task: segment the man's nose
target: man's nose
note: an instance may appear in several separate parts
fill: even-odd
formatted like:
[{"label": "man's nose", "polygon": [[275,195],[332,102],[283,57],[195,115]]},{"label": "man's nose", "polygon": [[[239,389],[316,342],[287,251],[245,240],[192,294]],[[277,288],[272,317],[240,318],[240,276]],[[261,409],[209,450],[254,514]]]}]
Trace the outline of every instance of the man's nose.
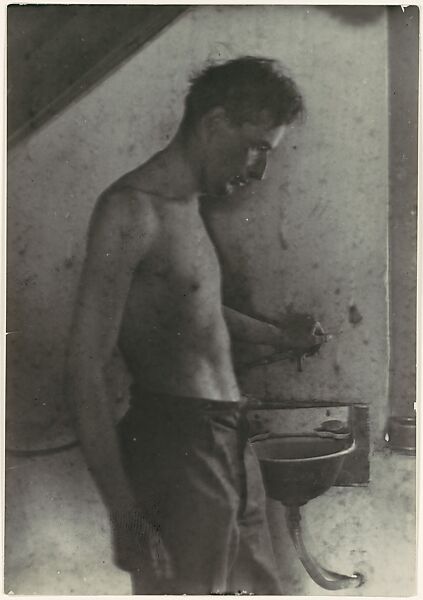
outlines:
[{"label": "man's nose", "polygon": [[260,180],[264,179],[265,174],[267,166],[267,156],[264,154],[256,158],[252,163],[248,165],[248,170],[247,168],[249,178],[255,179],[256,180]]}]

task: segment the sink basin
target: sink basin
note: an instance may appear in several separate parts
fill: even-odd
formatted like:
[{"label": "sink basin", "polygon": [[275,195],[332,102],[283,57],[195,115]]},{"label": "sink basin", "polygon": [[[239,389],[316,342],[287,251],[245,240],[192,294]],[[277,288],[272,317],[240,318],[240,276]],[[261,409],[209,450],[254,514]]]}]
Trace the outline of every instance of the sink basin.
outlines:
[{"label": "sink basin", "polygon": [[258,457],[260,464],[267,494],[270,498],[281,501],[285,506],[302,506],[312,499],[324,493],[334,484],[341,469],[344,457],[355,450],[355,442],[351,439],[334,439],[310,433],[302,435],[282,435],[272,434],[265,439],[253,440],[253,447]]}]

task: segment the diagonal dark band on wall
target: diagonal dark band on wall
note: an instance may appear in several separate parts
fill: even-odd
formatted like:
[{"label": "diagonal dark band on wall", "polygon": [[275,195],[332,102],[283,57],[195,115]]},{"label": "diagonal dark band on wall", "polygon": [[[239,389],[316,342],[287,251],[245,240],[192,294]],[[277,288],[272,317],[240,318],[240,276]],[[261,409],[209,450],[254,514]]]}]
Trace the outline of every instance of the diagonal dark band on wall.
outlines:
[{"label": "diagonal dark band on wall", "polygon": [[102,5],[10,5],[8,9],[8,144],[12,145],[28,136],[79,97],[87,92],[189,8],[181,5],[140,5],[136,6]]}]

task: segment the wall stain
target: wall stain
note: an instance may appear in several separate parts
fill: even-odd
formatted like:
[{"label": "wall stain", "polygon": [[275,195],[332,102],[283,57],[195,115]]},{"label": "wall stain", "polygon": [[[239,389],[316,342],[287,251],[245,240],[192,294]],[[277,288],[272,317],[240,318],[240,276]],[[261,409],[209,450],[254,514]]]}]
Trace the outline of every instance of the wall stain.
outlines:
[{"label": "wall stain", "polygon": [[336,375],[339,375],[341,370],[339,363],[335,362],[333,364],[333,369]]},{"label": "wall stain", "polygon": [[66,258],[64,262],[64,266],[66,269],[70,269],[73,268],[74,264],[74,257],[72,256],[67,258]]},{"label": "wall stain", "polygon": [[278,232],[278,236],[280,245],[283,250],[287,250],[289,247],[289,245],[286,239],[282,228],[280,227]]},{"label": "wall stain", "polygon": [[358,325],[363,319],[363,317],[356,306],[352,304],[349,308],[349,322],[354,326]]}]

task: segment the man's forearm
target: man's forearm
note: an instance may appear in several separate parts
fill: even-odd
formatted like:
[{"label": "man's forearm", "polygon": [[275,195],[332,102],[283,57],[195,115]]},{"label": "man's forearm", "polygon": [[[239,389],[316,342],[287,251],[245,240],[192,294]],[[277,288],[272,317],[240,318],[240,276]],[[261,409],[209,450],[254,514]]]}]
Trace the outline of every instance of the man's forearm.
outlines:
[{"label": "man's forearm", "polygon": [[247,343],[268,345],[281,348],[283,343],[282,334],[281,330],[277,327],[271,324],[254,318],[226,306],[223,306],[223,312],[228,329],[233,339]]},{"label": "man's forearm", "polygon": [[105,387],[102,375],[90,373],[78,373],[77,371],[68,377],[67,393],[70,404],[73,408],[80,440],[87,464],[101,492],[107,507],[111,511],[122,511],[129,510],[134,504],[134,499],[122,464],[119,445],[115,426],[105,391]]}]

